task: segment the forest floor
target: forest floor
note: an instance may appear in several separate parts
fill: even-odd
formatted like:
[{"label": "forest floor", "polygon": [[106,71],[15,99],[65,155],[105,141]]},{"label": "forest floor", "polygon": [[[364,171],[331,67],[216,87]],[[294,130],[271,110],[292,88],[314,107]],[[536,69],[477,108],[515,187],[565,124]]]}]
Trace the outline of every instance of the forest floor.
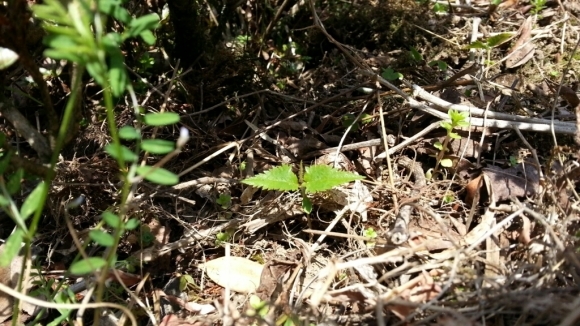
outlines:
[{"label": "forest floor", "polygon": [[[507,1],[496,7],[483,0],[461,5],[444,2],[387,1],[317,2],[315,11],[299,2],[277,19],[268,48],[252,41],[257,35],[234,35],[211,57],[185,69],[162,63],[161,48],[152,49],[144,60],[128,62],[142,108],[178,112],[192,139],[165,167],[181,177],[175,186],[157,186],[144,182],[135,187],[130,216],[140,219],[142,226],[124,235],[118,250],[118,270],[125,284],[111,283],[108,300],[129,306],[144,326],[154,319],[164,325],[444,325],[576,325],[580,323],[580,275],[578,197],[579,165],[576,118],[580,67],[577,53],[580,8],[574,1]],[[97,93],[87,87],[83,101],[83,124],[76,139],[64,150],[36,242],[38,257],[35,263],[46,280],[59,280],[77,254],[70,227],[82,240],[100,220],[101,213],[119,203],[118,163],[102,150],[110,140]],[[241,183],[244,179],[287,164],[302,178],[305,169],[325,164],[365,177],[309,196],[313,211],[305,213],[301,192],[262,189]],[[132,124],[133,109],[119,100],[117,125]],[[161,128],[156,137],[174,141],[179,136],[179,128]],[[1,237],[7,236],[13,225],[0,218]],[[68,203],[83,195],[82,205],[68,210]],[[104,248],[89,245],[86,251],[98,256]],[[87,279],[63,278],[71,286]],[[77,299],[82,300],[87,292],[78,292]],[[159,159],[150,155],[149,165]]]}]

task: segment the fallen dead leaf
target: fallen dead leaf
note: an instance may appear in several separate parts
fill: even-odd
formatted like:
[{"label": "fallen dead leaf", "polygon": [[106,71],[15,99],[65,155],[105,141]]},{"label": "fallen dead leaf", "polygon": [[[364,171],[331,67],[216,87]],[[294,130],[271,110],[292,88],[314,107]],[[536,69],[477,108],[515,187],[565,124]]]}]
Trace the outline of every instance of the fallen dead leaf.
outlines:
[{"label": "fallen dead leaf", "polygon": [[518,165],[504,169],[494,166],[487,167],[482,170],[484,177],[492,202],[496,202],[506,200],[512,197],[520,197],[533,196],[541,192],[539,175],[538,170],[530,163],[519,163]]},{"label": "fallen dead leaf", "polygon": [[257,289],[260,283],[260,279],[263,269],[263,265],[245,258],[239,257],[221,257],[199,265],[198,268],[205,270],[209,278],[217,284],[223,287],[227,287],[236,292],[247,294],[256,292]]},{"label": "fallen dead leaf", "polygon": [[535,45],[531,42],[528,41],[531,39],[532,25],[532,20],[533,16],[530,15],[521,27],[519,31],[519,37],[510,51],[509,56],[506,61],[506,66],[508,69],[520,66],[524,64],[530,60],[533,56],[535,52]]}]

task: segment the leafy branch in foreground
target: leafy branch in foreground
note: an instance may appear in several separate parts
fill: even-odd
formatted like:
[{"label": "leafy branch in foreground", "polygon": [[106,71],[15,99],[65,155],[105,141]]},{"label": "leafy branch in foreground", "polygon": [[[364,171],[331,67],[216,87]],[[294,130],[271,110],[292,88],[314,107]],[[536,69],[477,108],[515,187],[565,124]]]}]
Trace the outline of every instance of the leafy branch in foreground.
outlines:
[{"label": "leafy branch in foreground", "polygon": [[289,191],[295,191],[300,190],[303,198],[303,208],[305,212],[310,213],[312,209],[312,204],[305,194],[311,194],[332,189],[333,187],[353,181],[365,179],[363,177],[354,173],[339,170],[326,165],[314,165],[305,168],[305,171],[301,180],[292,172],[291,166],[287,165],[283,165],[274,168],[250,178],[243,180],[242,183],[268,190]]}]

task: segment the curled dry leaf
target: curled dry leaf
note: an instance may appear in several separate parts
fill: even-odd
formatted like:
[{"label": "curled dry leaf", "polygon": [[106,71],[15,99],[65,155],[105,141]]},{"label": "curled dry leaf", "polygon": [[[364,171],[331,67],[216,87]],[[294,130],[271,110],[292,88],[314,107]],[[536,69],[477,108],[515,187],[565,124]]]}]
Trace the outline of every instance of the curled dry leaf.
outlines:
[{"label": "curled dry leaf", "polygon": [[510,51],[509,56],[506,60],[506,66],[508,69],[520,66],[524,64],[532,58],[535,52],[535,45],[531,42],[529,42],[531,38],[532,26],[532,16],[529,16],[524,23],[520,29],[519,34],[520,35],[513,47]]},{"label": "curled dry leaf", "polygon": [[260,278],[263,269],[263,265],[245,258],[239,257],[221,257],[199,265],[198,268],[205,270],[209,278],[217,284],[223,287],[227,287],[236,292],[248,294],[249,293],[255,293],[260,283]]},{"label": "curled dry leaf", "polygon": [[[434,282],[434,280],[428,273],[423,273],[400,287],[406,289],[400,294],[401,298],[407,301],[415,303],[424,303],[436,297],[442,290],[440,286]],[[393,304],[386,307],[398,317],[403,320],[416,309],[413,306],[401,304]]]},{"label": "curled dry leaf", "polygon": [[517,165],[503,170],[499,167],[491,166],[483,169],[485,180],[490,191],[490,195],[492,202],[496,202],[506,200],[512,197],[522,197],[533,196],[537,194],[541,191],[539,174],[537,168],[530,163],[521,163]]},{"label": "curled dry leaf", "polygon": [[504,201],[514,197],[531,197],[541,192],[540,180],[538,171],[535,166],[530,163],[520,163],[518,165],[504,169],[494,166],[490,166],[482,169],[482,174],[470,181],[466,187],[466,196],[465,200],[468,205],[473,205],[474,198],[477,203],[481,189],[484,184],[492,202]]}]

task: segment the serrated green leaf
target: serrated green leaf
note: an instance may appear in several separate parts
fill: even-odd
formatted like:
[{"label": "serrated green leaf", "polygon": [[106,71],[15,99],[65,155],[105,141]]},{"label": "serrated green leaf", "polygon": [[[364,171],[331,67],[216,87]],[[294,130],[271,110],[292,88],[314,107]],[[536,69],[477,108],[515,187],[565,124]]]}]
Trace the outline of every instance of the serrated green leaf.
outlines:
[{"label": "serrated green leaf", "polygon": [[161,185],[176,185],[179,181],[179,177],[175,174],[163,168],[154,168],[150,166],[141,166],[137,168],[137,174],[144,177],[148,181]]},{"label": "serrated green leaf", "polygon": [[45,191],[45,182],[40,182],[32,192],[28,196],[22,205],[20,212],[21,217],[24,221],[33,214],[42,203],[41,199],[44,191]]},{"label": "serrated green leaf", "polygon": [[169,153],[175,149],[175,143],[171,141],[159,139],[147,139],[142,141],[140,145],[143,150],[149,152],[153,154],[157,154],[161,155]]},{"label": "serrated green leaf", "polygon": [[109,155],[119,161],[122,157],[125,162],[135,162],[138,160],[138,156],[135,153],[125,146],[121,145],[116,146],[115,144],[107,144],[104,149]]},{"label": "serrated green leaf", "polygon": [[69,273],[76,275],[83,275],[91,273],[100,269],[105,266],[106,266],[106,262],[103,258],[99,257],[89,257],[89,258],[78,261],[72,264],[69,269]]},{"label": "serrated green leaf", "polygon": [[137,130],[134,127],[130,126],[124,126],[119,129],[119,137],[126,140],[132,140],[139,139],[141,136]]},{"label": "serrated green leaf", "polygon": [[12,261],[16,256],[20,250],[22,246],[22,242],[24,234],[23,230],[17,228],[8,238],[4,244],[4,248],[0,255],[0,267],[5,267],[9,266]]},{"label": "serrated green leaf", "polygon": [[106,247],[110,247],[114,245],[114,239],[112,235],[101,230],[91,230],[89,233],[89,237],[95,242],[100,245]]},{"label": "serrated green leaf", "polygon": [[293,173],[291,167],[288,165],[281,165],[283,166],[276,167],[250,178],[243,180],[242,183],[253,186],[262,188],[268,190],[291,191],[296,191],[299,187],[297,176]]},{"label": "serrated green leaf", "polygon": [[16,193],[20,190],[21,180],[23,179],[24,175],[24,170],[20,167],[15,173],[11,175],[6,185],[7,190],[10,195],[14,195]]},{"label": "serrated green leaf", "polygon": [[179,122],[180,120],[179,114],[172,112],[165,112],[163,113],[150,113],[144,115],[144,123],[150,126],[162,126],[174,124]]},{"label": "serrated green leaf", "polygon": [[106,224],[112,227],[117,229],[121,227],[122,223],[121,218],[117,215],[111,212],[107,211],[106,211],[101,214],[101,218],[105,221]]},{"label": "serrated green leaf", "polygon": [[314,193],[331,189],[336,186],[353,181],[365,179],[361,176],[350,172],[338,170],[326,165],[314,165],[309,167],[306,167],[304,177],[304,183],[303,185],[308,193]]},{"label": "serrated green leaf", "polygon": [[453,163],[451,159],[447,158],[443,158],[442,160],[441,158],[440,164],[441,166],[449,168],[450,167],[452,167]]},{"label": "serrated green leaf", "polygon": [[139,225],[140,224],[139,220],[135,218],[132,218],[128,220],[125,225],[125,229],[130,230],[136,229]]},{"label": "serrated green leaf", "polygon": [[487,39],[486,42],[489,47],[496,47],[508,41],[512,38],[513,38],[513,34],[507,33],[501,33],[496,35],[495,35]]}]

